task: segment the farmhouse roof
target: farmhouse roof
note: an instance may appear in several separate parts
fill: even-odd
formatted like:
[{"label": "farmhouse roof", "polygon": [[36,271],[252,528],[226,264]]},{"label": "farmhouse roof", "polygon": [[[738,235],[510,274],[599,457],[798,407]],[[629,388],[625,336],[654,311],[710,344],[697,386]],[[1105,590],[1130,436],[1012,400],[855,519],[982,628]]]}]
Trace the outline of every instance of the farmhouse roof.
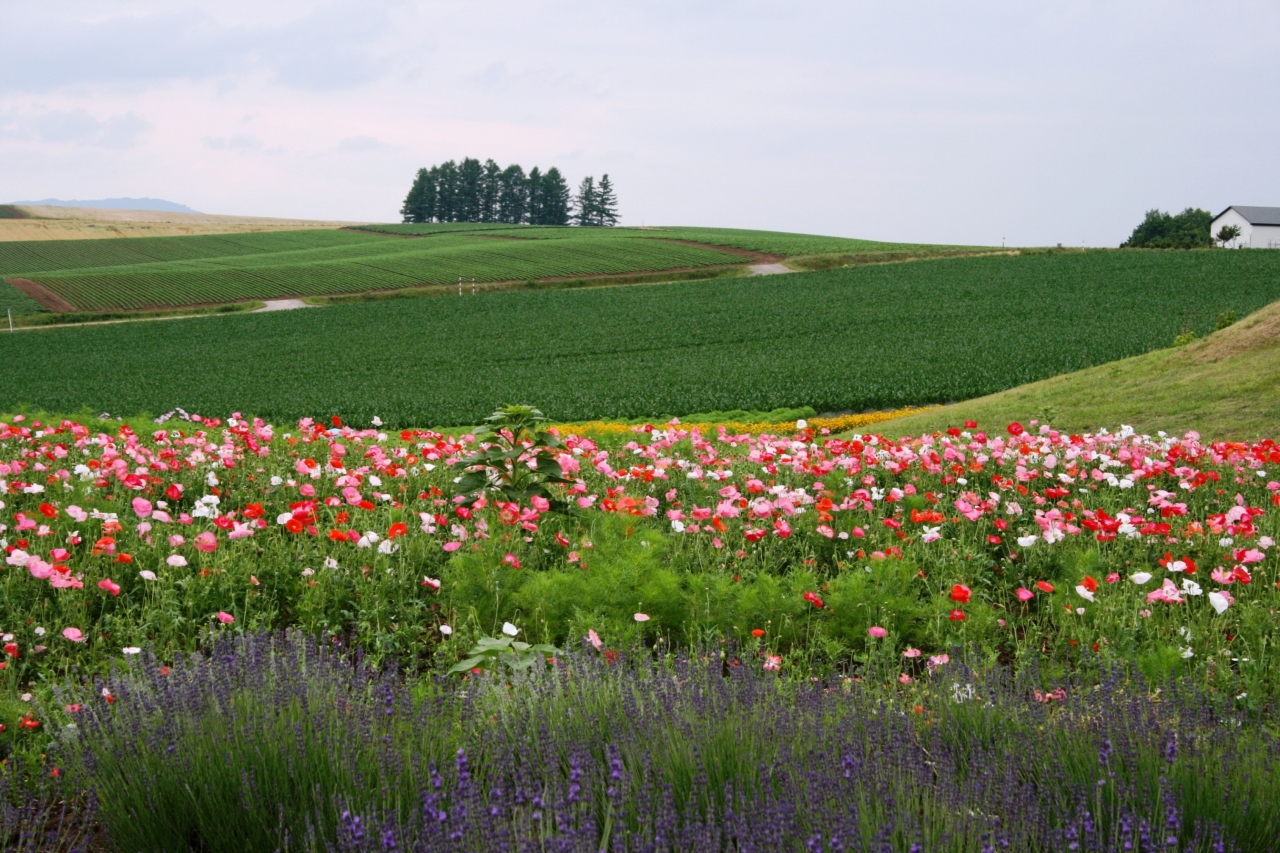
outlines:
[{"label": "farmhouse roof", "polygon": [[1238,206],[1230,206],[1215,218],[1219,218],[1229,210],[1234,210],[1252,225],[1280,226],[1280,207]]}]

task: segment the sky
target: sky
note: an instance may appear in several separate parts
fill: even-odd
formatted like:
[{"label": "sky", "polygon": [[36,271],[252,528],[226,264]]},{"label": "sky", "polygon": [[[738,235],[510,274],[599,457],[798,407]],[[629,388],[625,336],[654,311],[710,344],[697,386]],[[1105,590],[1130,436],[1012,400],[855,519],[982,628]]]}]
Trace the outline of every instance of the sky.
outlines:
[{"label": "sky", "polygon": [[993,245],[1117,245],[1150,208],[1221,210],[1231,204],[1280,206],[1280,4],[1272,2],[856,2],[665,0],[624,3],[486,0],[482,2],[63,0],[0,5],[0,201],[30,198],[157,197],[210,213],[393,222],[417,168],[465,156],[562,170],[571,183],[607,172],[617,189],[623,225],[692,225],[768,229],[898,241]]}]

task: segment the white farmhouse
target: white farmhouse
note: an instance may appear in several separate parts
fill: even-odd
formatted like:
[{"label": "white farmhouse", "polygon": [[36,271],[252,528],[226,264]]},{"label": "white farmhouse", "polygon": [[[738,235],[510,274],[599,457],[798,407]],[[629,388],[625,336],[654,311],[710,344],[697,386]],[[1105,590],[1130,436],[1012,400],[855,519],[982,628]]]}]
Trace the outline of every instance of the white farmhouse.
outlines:
[{"label": "white farmhouse", "polygon": [[1240,228],[1240,236],[1226,246],[1236,248],[1273,248],[1280,249],[1280,207],[1230,206],[1214,219],[1211,228],[1211,234],[1215,240],[1222,226],[1234,225]]}]

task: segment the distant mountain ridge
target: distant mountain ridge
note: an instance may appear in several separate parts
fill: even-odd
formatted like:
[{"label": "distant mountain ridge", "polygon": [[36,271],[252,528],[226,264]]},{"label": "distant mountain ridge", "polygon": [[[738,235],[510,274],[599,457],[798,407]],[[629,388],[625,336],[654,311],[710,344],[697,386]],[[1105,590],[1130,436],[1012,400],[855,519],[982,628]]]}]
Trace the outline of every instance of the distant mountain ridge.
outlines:
[{"label": "distant mountain ridge", "polygon": [[20,206],[45,206],[156,211],[179,213],[200,213],[188,206],[160,199],[148,198],[117,198],[93,200],[63,200],[50,198],[41,200],[11,202],[10,204]]}]

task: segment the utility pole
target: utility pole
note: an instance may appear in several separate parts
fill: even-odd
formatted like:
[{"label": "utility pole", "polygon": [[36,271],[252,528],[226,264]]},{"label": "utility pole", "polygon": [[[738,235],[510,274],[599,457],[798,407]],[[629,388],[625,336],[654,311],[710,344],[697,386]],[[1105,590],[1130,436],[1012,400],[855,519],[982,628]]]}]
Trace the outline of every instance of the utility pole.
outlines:
[{"label": "utility pole", "polygon": [[462,278],[463,277],[459,276],[458,281],[458,295],[462,297]]},{"label": "utility pole", "polygon": [[472,276],[471,283],[471,294],[476,296],[476,279]]}]

